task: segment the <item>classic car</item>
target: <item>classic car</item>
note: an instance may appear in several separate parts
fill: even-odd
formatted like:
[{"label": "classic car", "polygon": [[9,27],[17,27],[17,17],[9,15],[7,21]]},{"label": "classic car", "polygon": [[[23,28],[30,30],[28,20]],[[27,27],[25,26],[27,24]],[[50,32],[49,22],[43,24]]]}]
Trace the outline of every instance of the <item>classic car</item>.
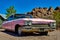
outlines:
[{"label": "classic car", "polygon": [[[10,16],[4,23],[3,21],[2,28],[3,28],[7,30],[13,31],[19,34],[20,35],[23,33],[21,32],[26,32],[29,33],[27,32],[37,33],[41,33],[42,32],[46,34],[47,35],[49,30],[55,30],[56,28],[56,21],[54,20],[46,19],[38,18],[34,18],[30,15],[24,15],[22,16]],[[12,17],[12,18],[11,19],[11,17]]]}]

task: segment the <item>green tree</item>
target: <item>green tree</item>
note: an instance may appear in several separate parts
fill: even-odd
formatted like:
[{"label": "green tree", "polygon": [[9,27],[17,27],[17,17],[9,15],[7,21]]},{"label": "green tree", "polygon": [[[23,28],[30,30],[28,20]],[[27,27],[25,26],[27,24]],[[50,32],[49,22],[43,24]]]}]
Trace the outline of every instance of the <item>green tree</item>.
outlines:
[{"label": "green tree", "polygon": [[53,16],[56,21],[58,27],[60,27],[59,23],[60,25],[60,12],[55,11],[53,15]]},{"label": "green tree", "polygon": [[11,15],[15,14],[16,13],[16,9],[15,11],[14,6],[11,6],[5,10],[7,11],[6,15],[6,19],[7,18]]}]

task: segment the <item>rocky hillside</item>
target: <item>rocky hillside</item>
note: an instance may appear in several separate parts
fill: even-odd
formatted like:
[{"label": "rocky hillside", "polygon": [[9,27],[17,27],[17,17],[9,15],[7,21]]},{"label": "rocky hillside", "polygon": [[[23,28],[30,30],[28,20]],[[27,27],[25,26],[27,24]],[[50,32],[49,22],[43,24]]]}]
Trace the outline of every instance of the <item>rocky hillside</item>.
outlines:
[{"label": "rocky hillside", "polygon": [[60,7],[57,7],[54,9],[52,7],[48,8],[44,7],[46,8],[42,8],[38,7],[40,8],[35,8],[30,12],[26,13],[29,14],[30,14],[35,18],[42,18],[49,19],[53,19],[53,17],[54,11],[59,11],[60,13]]}]

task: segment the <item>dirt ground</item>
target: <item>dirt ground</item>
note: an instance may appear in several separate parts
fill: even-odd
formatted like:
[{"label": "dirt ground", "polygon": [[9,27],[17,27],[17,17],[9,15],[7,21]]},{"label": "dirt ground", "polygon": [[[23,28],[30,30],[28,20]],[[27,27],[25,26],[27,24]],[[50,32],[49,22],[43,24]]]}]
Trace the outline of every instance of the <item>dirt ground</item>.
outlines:
[{"label": "dirt ground", "polygon": [[32,35],[26,34],[25,35],[18,37],[20,36],[16,36],[18,35],[12,32],[6,31],[3,30],[5,29],[0,29],[0,40],[60,40],[60,31],[58,30],[52,31],[54,32],[49,32],[47,36],[45,35],[40,35],[36,34],[38,35],[34,34]]}]

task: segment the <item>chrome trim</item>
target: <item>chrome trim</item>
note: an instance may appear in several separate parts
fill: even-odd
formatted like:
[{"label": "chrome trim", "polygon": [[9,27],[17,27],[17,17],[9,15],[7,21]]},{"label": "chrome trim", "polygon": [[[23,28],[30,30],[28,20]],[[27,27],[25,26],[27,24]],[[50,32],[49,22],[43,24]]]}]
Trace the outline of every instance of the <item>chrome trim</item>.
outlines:
[{"label": "chrome trim", "polygon": [[30,21],[25,21],[25,25],[32,25],[32,21],[28,20]]}]

